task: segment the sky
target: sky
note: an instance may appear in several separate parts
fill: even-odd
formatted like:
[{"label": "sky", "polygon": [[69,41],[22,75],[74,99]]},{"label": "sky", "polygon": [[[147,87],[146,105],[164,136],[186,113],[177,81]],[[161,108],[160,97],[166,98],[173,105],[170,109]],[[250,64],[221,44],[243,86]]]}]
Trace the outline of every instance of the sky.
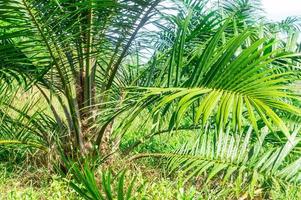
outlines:
[{"label": "sky", "polygon": [[278,21],[284,19],[289,16],[301,16],[301,0],[262,0],[263,7],[266,13],[268,18],[271,20]]}]

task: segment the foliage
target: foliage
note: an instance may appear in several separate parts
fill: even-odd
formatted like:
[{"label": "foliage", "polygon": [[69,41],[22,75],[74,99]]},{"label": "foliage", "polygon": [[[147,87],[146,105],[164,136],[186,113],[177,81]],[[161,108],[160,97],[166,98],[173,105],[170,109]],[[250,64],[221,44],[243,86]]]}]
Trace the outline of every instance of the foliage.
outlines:
[{"label": "foliage", "polygon": [[[172,189],[161,197],[182,199],[203,198],[244,199],[257,197],[270,198],[286,189],[294,191],[300,184],[300,141],[298,124],[301,119],[299,82],[300,76],[300,45],[297,40],[301,21],[296,17],[290,17],[280,22],[270,22],[265,18],[258,0],[219,1],[177,0],[170,1],[152,0],[54,0],[1,0],[0,5],[0,153],[4,154],[12,149],[16,150],[15,160],[34,159],[50,168],[53,163],[62,163],[65,156],[78,162],[66,162],[61,168],[71,173],[70,186],[85,199],[110,199],[149,198],[146,191],[165,190],[169,185]],[[168,173],[160,184],[154,185],[150,177],[133,178],[119,166],[117,175],[109,169],[117,155],[122,155],[123,165],[132,154],[137,159],[149,155],[155,156],[146,162],[148,167],[155,166],[160,174]],[[88,160],[89,156],[105,158],[106,162],[97,163],[104,169],[100,174],[96,174],[94,164]],[[162,135],[166,135],[164,140],[157,139]],[[159,162],[156,157],[163,157]],[[147,183],[142,187],[145,178]],[[183,177],[175,172],[183,173]]]},{"label": "foliage", "polygon": [[[180,60],[187,60],[187,63],[183,64],[182,73],[170,74],[176,76],[174,80],[176,85],[177,80],[183,79],[178,87],[134,88],[130,88],[130,93],[138,96],[137,101],[132,112],[125,120],[125,126],[129,126],[126,122],[132,122],[139,113],[144,109],[150,109],[153,116],[164,116],[164,118],[169,124],[169,129],[178,128],[187,116],[192,120],[195,126],[201,125],[203,128],[207,124],[214,122],[219,130],[224,129],[227,124],[231,122],[233,131],[241,132],[243,126],[250,123],[258,133],[258,120],[260,119],[269,127],[271,131],[279,129],[289,138],[289,130],[282,119],[282,116],[288,114],[300,117],[300,110],[292,102],[299,99],[298,95],[291,85],[298,77],[299,73],[298,69],[292,69],[288,66],[294,66],[295,62],[291,58],[298,58],[300,54],[286,52],[281,49],[272,50],[271,48],[275,43],[264,38],[260,39],[256,38],[252,39],[252,31],[248,29],[241,33],[231,37],[222,43],[222,39],[226,24],[219,29],[219,30],[205,46],[203,50],[197,46],[195,51]],[[277,64],[285,62],[287,69],[283,69],[282,65]],[[145,95],[139,95],[139,92],[145,92]],[[171,116],[167,114],[171,110]],[[187,72],[192,75],[187,76]]]},{"label": "foliage", "polygon": [[43,169],[37,170],[36,168],[34,172],[29,172],[29,169],[23,170],[16,170],[16,166],[14,166],[15,170],[11,172],[5,171],[6,166],[0,165],[0,198],[7,200],[21,200],[26,199],[30,200],[43,199],[48,199],[59,200],[63,199],[70,200],[74,200],[79,199],[76,193],[69,188],[65,181],[61,180],[61,178],[56,175],[48,176],[49,172],[47,169]]},{"label": "foliage", "polygon": [[[68,161],[64,163],[66,164],[70,174],[72,175],[72,179],[69,183],[72,188],[82,197],[87,200],[91,200],[108,199],[108,200],[117,199],[121,200],[126,199],[126,200],[133,199],[135,193],[140,192],[143,187],[143,184],[137,185],[136,181],[136,177],[131,178],[128,183],[126,180],[126,171],[122,171],[113,176],[112,170],[103,171],[101,174],[101,184],[100,186],[95,178],[95,174],[94,169],[90,167],[91,163],[85,163],[82,167],[75,163],[70,162],[72,161]],[[126,184],[128,185],[126,188]]]},{"label": "foliage", "polygon": [[170,172],[180,168],[187,175],[185,181],[195,177],[203,177],[206,185],[212,179],[216,179],[223,184],[233,182],[237,191],[248,191],[254,198],[254,192],[256,188],[270,188],[272,184],[285,185],[289,183],[300,183],[300,153],[293,154],[294,149],[301,139],[297,136],[299,129],[295,130],[290,139],[285,145],[273,147],[265,142],[267,132],[262,134],[256,142],[251,142],[251,136],[252,130],[250,127],[248,131],[245,135],[234,135],[229,132],[220,132],[219,134],[213,133],[201,134],[199,138],[192,147],[185,145],[171,156],[169,163]]},{"label": "foliage", "polygon": [[[1,30],[0,34],[1,48],[1,60],[5,61],[1,67],[1,73],[4,81],[13,78],[20,82],[28,79],[32,81],[45,99],[59,128],[59,142],[68,143],[66,149],[76,148],[80,153],[85,153],[90,150],[86,146],[96,145],[100,146],[104,131],[99,131],[91,128],[91,123],[94,127],[99,124],[93,123],[92,111],[102,108],[94,105],[112,100],[110,96],[99,98],[104,92],[118,86],[115,82],[115,77],[125,58],[132,50],[132,43],[139,35],[139,31],[156,12],[155,8],[160,1],[156,0],[150,1],[115,1],[111,0],[101,1],[93,1],[89,0],[81,1],[47,1],[25,0],[20,1],[6,0],[0,2],[1,11],[0,16]],[[101,130],[105,130],[106,126],[100,126]],[[17,78],[15,74],[26,79]],[[38,73],[38,77],[33,76]]]}]

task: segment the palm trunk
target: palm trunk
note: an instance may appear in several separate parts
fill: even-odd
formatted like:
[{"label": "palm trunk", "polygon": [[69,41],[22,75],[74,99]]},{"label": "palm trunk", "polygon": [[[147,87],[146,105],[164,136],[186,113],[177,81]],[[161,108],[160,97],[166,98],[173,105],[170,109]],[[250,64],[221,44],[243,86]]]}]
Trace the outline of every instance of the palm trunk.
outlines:
[{"label": "palm trunk", "polygon": [[91,55],[92,42],[93,38],[91,29],[92,29],[93,12],[91,8],[85,13],[83,13],[81,22],[82,24],[80,28],[82,33],[79,42],[80,50],[79,48],[80,54],[80,60],[79,64],[80,66],[80,70],[76,79],[76,99],[78,104],[79,118],[81,126],[81,137],[83,141],[83,147],[82,151],[85,155],[90,152],[92,148],[91,138],[93,137],[93,131],[90,127],[95,122],[91,116],[93,110],[92,103],[95,98],[95,88],[94,77],[95,73],[93,73],[93,65],[95,65],[95,59]]}]

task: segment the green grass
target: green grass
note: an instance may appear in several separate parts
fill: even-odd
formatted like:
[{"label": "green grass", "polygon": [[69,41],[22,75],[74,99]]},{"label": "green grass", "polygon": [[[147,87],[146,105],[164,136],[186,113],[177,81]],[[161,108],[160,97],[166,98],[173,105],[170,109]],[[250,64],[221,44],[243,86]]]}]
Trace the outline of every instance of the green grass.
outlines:
[{"label": "green grass", "polygon": [[[203,185],[201,180],[196,179],[184,184],[185,176],[178,173],[171,173],[164,167],[166,163],[164,159],[152,158],[143,158],[129,163],[121,156],[116,156],[112,164],[110,162],[110,167],[115,173],[122,169],[126,169],[128,178],[136,176],[137,185],[144,184],[144,186],[140,193],[133,194],[136,199],[143,199],[158,200],[165,199],[188,200],[193,199],[208,200],[237,199],[236,193],[235,189],[230,186],[232,185],[222,184],[217,181]],[[45,166],[39,165],[38,159],[40,155],[36,156],[28,153],[22,149],[19,151],[11,149],[2,149],[0,153],[0,182],[0,200],[40,200],[76,200],[80,198],[72,188],[68,184],[68,180],[64,179],[57,174],[48,170]],[[168,133],[152,138],[149,143],[144,143],[135,148],[133,152],[153,152],[172,151],[177,148],[190,137],[193,137],[194,133],[182,131],[170,137]],[[279,185],[274,185],[268,198],[279,200],[296,200],[301,199],[301,188],[296,186],[291,186],[285,188]],[[121,147],[126,148],[131,142],[136,133],[126,135]],[[100,166],[96,171],[96,179],[100,187],[101,185],[100,174],[106,170],[106,166]],[[261,194],[258,196],[263,196],[266,194]],[[239,197],[243,196],[242,192]]]},{"label": "green grass", "polygon": [[[140,193],[133,194],[136,199],[157,200],[168,199],[183,200],[197,199],[200,200],[209,200],[236,199],[235,192],[230,185],[221,185],[217,184],[213,185],[199,185],[197,181],[192,184],[184,184],[182,180],[185,179],[179,174],[173,177],[167,175],[169,173],[157,169],[151,166],[148,159],[144,159],[140,161],[128,165],[117,159],[113,165],[113,170],[118,171],[121,165],[127,167],[127,176],[130,177],[136,176],[137,184],[144,184],[144,186]],[[68,185],[68,180],[63,179],[56,174],[44,168],[38,169],[15,169],[15,171],[7,171],[7,167],[1,164],[0,171],[0,200],[74,200],[81,199]],[[276,186],[269,197],[269,199],[278,200],[296,200],[301,199],[301,188],[296,186],[286,187],[285,191],[281,186]],[[96,171],[96,174],[100,174],[105,169],[101,167]],[[262,200],[267,198],[258,198]]]},{"label": "green grass", "polygon": [[[0,182],[0,200],[34,200],[38,199],[47,200],[74,200],[81,199],[76,193],[68,184],[68,180],[64,179],[57,174],[49,171],[46,167],[39,164],[39,154],[32,154],[24,148],[15,149],[13,148],[4,148],[0,150]],[[145,184],[140,193],[133,194],[136,199],[158,200],[165,199],[188,200],[193,199],[208,200],[237,199],[236,190],[229,185],[223,185],[218,182],[212,182],[210,185],[202,184],[200,180],[196,179],[188,183],[183,184],[184,176],[177,173],[170,173],[167,169],[165,160],[151,157],[140,159],[130,163],[121,156],[117,156],[113,163],[110,163],[110,167],[115,173],[122,169],[126,169],[128,178],[136,176],[138,184]],[[193,138],[197,135],[197,131],[179,131],[173,134],[167,133],[156,136],[143,142],[133,150],[132,154],[146,152],[150,153],[161,152],[171,152],[183,145],[188,140]],[[268,199],[285,200],[296,200],[301,199],[301,188],[296,186],[284,187],[275,185]],[[147,130],[140,130],[131,132],[125,135],[121,144],[121,150],[124,150],[139,138],[139,134],[143,136]],[[97,181],[101,187],[100,174],[107,168],[101,165],[96,171],[96,177]],[[266,194],[260,194],[260,199],[267,199],[261,197]],[[239,197],[243,196],[242,192]]]},{"label": "green grass", "polygon": [[7,200],[39,200],[37,199],[46,200],[72,200],[79,199],[76,194],[73,190],[69,188],[67,182],[63,180],[58,176],[54,174],[51,174],[48,170],[44,169],[40,170],[35,170],[31,172],[27,170],[13,172],[7,172],[2,165],[0,173],[0,199]]}]

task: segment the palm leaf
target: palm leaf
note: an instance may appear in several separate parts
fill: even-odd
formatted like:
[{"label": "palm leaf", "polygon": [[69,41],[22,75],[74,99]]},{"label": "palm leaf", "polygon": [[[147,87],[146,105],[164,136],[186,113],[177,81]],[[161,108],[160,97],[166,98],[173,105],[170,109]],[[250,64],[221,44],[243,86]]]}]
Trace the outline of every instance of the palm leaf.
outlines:
[{"label": "palm leaf", "polygon": [[[191,75],[182,81],[181,87],[173,88],[131,88],[130,91],[146,91],[145,94],[136,105],[137,111],[151,106],[151,114],[163,114],[163,110],[168,107],[173,115],[169,127],[177,127],[181,122],[182,118],[192,112],[195,124],[201,123],[204,127],[206,123],[214,121],[219,130],[224,128],[230,121],[232,124],[232,129],[241,132],[243,126],[248,122],[257,130],[257,120],[262,119],[265,124],[272,130],[281,130],[289,139],[289,130],[280,116],[284,113],[289,113],[299,117],[301,113],[300,109],[292,104],[293,101],[299,101],[298,94],[289,85],[296,80],[299,72],[294,70],[287,70],[283,72],[278,72],[279,66],[273,61],[280,60],[286,60],[289,66],[291,58],[300,57],[300,54],[286,53],[281,48],[267,53],[264,51],[274,44],[274,42],[265,42],[265,38],[255,41],[248,46],[244,47],[248,38],[252,35],[252,31],[248,30],[231,38],[225,43],[221,45],[222,34],[227,25],[224,25],[212,38],[205,47],[202,53],[187,65],[193,69]],[[130,122],[137,116],[137,112],[133,112],[132,118],[128,117]],[[193,106],[195,109],[191,110]]]},{"label": "palm leaf", "polygon": [[297,135],[300,129],[295,130],[291,135],[290,141],[282,146],[270,146],[263,143],[267,133],[262,133],[258,141],[252,142],[251,138],[252,128],[249,128],[248,132],[244,135],[239,136],[231,133],[229,131],[209,134],[201,134],[197,140],[193,145],[186,144],[180,149],[173,154],[169,155],[169,169],[172,173],[176,170],[180,170],[186,173],[186,181],[201,176],[206,177],[206,182],[213,179],[217,179],[224,183],[232,182],[237,187],[242,189],[241,191],[248,190],[252,193],[257,187],[264,187],[264,183],[276,181],[283,183],[287,182],[296,183],[300,183],[300,159],[298,155],[294,155],[293,150],[296,145],[300,143],[300,139]]}]

